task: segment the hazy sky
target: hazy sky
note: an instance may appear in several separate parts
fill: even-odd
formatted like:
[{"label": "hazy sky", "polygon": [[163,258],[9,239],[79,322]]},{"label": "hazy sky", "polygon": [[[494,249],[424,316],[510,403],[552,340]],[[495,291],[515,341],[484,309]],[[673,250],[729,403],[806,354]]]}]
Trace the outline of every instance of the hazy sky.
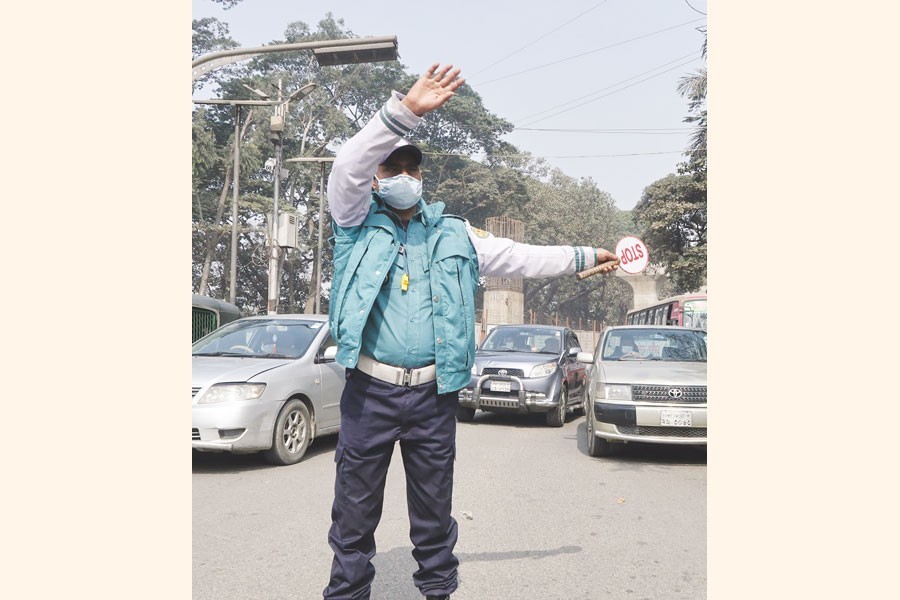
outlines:
[{"label": "hazy sky", "polygon": [[687,114],[687,101],[675,90],[680,79],[705,66],[699,54],[704,37],[698,29],[706,26],[706,0],[558,0],[554,2],[463,0],[449,2],[383,3],[360,0],[307,1],[247,0],[227,11],[209,0],[192,0],[193,18],[215,17],[229,25],[231,36],[243,46],[257,46],[283,39],[287,24],[300,20],[313,28],[329,11],[358,37],[397,35],[401,62],[412,73],[421,74],[434,62],[451,63],[462,68],[462,74],[491,112],[514,123],[517,129],[505,138],[521,149],[546,159],[572,177],[591,177],[600,189],[610,192],[620,209],[634,208],[645,186],[675,170],[689,141],[690,129],[682,120]]}]

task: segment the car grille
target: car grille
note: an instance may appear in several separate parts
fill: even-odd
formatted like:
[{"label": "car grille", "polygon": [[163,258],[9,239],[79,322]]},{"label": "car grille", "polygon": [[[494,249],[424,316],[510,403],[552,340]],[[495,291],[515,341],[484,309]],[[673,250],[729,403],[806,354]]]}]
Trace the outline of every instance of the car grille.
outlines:
[{"label": "car grille", "polygon": [[641,436],[671,437],[688,438],[705,438],[707,435],[707,428],[676,427],[648,426],[616,425],[618,431],[623,434]]},{"label": "car grille", "polygon": [[202,387],[192,387],[192,398],[195,397],[201,388]]},{"label": "car grille", "polygon": [[199,441],[201,438],[200,436],[199,429],[195,428],[192,428],[192,441],[195,440]]},{"label": "car grille", "polygon": [[[636,385],[632,387],[632,397],[633,401],[669,403],[707,403],[707,386],[647,385]],[[669,389],[681,389],[684,395],[680,398],[676,399],[669,396]]]},{"label": "car grille", "polygon": [[524,377],[524,371],[521,369],[515,368],[487,367],[482,370],[482,375],[497,375],[499,370],[505,370],[506,372],[504,375],[520,377]]}]

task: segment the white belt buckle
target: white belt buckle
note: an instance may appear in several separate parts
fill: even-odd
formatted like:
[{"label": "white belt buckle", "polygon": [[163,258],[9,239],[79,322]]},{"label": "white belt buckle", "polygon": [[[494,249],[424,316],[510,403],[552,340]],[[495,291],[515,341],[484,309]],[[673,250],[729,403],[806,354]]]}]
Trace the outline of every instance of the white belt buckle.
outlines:
[{"label": "white belt buckle", "polygon": [[405,386],[409,386],[411,383],[412,369],[404,369],[403,372],[402,382],[401,385]]}]

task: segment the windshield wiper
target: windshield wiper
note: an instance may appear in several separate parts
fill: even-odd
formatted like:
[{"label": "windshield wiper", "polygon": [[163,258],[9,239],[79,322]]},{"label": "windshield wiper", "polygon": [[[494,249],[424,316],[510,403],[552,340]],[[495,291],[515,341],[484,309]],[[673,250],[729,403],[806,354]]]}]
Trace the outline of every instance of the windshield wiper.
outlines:
[{"label": "windshield wiper", "polygon": [[258,355],[249,354],[245,353],[231,352],[212,352],[208,353],[193,353],[192,356],[205,356],[216,357],[220,356],[237,357],[255,357]]}]

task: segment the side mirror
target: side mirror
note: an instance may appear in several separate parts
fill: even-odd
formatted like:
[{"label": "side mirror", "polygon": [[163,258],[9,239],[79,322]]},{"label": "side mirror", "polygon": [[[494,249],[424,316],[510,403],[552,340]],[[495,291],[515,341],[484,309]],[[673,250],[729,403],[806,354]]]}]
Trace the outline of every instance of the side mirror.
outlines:
[{"label": "side mirror", "polygon": [[568,350],[568,356],[577,356],[577,354],[581,352],[581,348],[579,347],[573,347]]},{"label": "side mirror", "polygon": [[590,352],[578,351],[576,356],[576,360],[581,363],[589,364],[593,364],[594,360],[594,355]]},{"label": "side mirror", "polygon": [[323,363],[330,362],[334,362],[337,352],[337,346],[333,345],[326,348],[322,353],[321,358],[316,362]]}]

